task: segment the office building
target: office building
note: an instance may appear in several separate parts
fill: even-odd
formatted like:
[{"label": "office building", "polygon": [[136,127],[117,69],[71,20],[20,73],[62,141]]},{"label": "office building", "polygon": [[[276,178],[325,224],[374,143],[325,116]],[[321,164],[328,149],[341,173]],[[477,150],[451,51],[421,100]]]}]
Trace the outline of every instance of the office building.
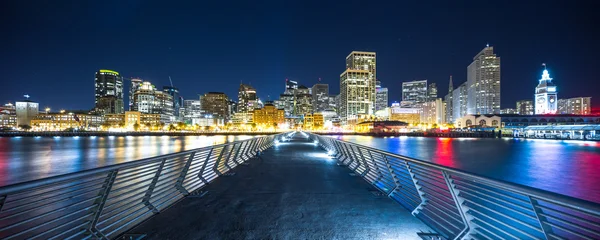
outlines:
[{"label": "office building", "polygon": [[349,118],[355,119],[359,115],[374,115],[376,95],[375,83],[376,75],[376,52],[366,52],[352,51],[346,58],[346,69],[340,76],[340,103],[339,114],[343,122],[348,122]]},{"label": "office building", "polygon": [[172,86],[163,86],[163,92],[168,94],[172,97],[173,115],[175,120],[177,121],[181,120],[179,118],[179,114],[180,110],[183,105],[183,98],[180,96],[178,88],[176,88]]},{"label": "office building", "polygon": [[201,105],[201,109],[203,114],[211,116],[212,118],[229,119],[228,98],[225,93],[219,92],[209,92],[200,97]]},{"label": "office building", "polygon": [[96,72],[95,79],[95,107],[96,111],[102,113],[106,114],[117,113],[124,113],[123,90],[123,80],[119,73],[115,71],[102,69]]},{"label": "office building", "polygon": [[420,114],[421,123],[430,124],[443,124],[445,120],[445,113],[444,104],[441,98],[439,98],[432,101],[426,102],[420,104]]},{"label": "office building", "polygon": [[427,101],[435,101],[437,98],[437,87],[436,83],[432,83],[428,85],[427,94],[428,96]]},{"label": "office building", "polygon": [[310,93],[310,89],[302,85],[301,85],[295,90],[294,97],[294,103],[295,103],[293,115],[296,116],[301,116],[303,115],[312,113],[312,96]]},{"label": "office building", "polygon": [[[427,80],[420,80],[416,81],[402,82],[402,99],[401,106],[406,107],[417,107],[418,105],[427,101],[429,97],[428,87]],[[437,88],[436,91],[436,96],[437,94]]]},{"label": "office building", "polygon": [[0,128],[12,128],[17,127],[17,123],[16,110],[15,106],[11,103],[9,103],[2,106],[0,106]]},{"label": "office building", "polygon": [[258,107],[258,101],[256,93],[256,88],[255,90],[252,86],[245,84],[240,84],[240,86],[238,92],[238,104],[237,108],[238,112],[242,113],[246,113],[251,112],[256,108]]},{"label": "office building", "polygon": [[399,121],[404,122],[410,124],[418,124],[420,121],[420,110],[417,108],[404,108],[398,103],[392,103],[392,105],[389,109],[389,114],[388,112],[389,117],[388,120],[393,121]]},{"label": "office building", "polygon": [[504,108],[506,109],[501,109],[500,114],[517,114],[517,110],[514,108]]},{"label": "office building", "polygon": [[303,128],[303,129],[312,130],[321,130],[324,126],[325,122],[323,113],[313,113],[315,114],[310,114],[304,115]]},{"label": "office building", "polygon": [[39,111],[39,103],[35,102],[32,101],[27,98],[30,96],[25,95],[27,99],[21,101],[17,101],[15,105],[16,106],[15,110],[16,114],[17,125],[18,127],[23,126],[31,126],[31,120],[38,115]]},{"label": "office building", "polygon": [[318,112],[322,112],[329,109],[330,107],[329,89],[329,85],[327,84],[318,83],[313,86],[311,90],[312,97],[312,102],[313,112],[317,113]]},{"label": "office building", "polygon": [[449,87],[448,94],[444,97],[445,107],[445,118],[446,116],[445,122],[448,123],[453,123],[453,89],[454,91],[453,86],[452,76],[450,76],[449,81]]},{"label": "office building", "polygon": [[182,119],[185,123],[191,124],[194,120],[195,119],[201,118],[203,116],[201,107],[201,103],[200,100],[191,100],[187,99],[189,100],[184,100],[182,109],[184,110],[182,116],[181,115]]},{"label": "office building", "polygon": [[467,110],[467,114],[498,114],[500,111],[500,107],[501,95],[500,97],[501,76],[500,57],[497,57],[494,53],[493,48],[488,45],[473,58],[473,62],[467,67],[467,85],[468,89]]},{"label": "office building", "polygon": [[575,98],[563,99],[559,99],[558,102],[558,113],[561,114],[587,115],[591,114],[591,97],[577,97]]},{"label": "office building", "polygon": [[452,95],[452,116],[453,122],[457,122],[455,121],[460,118],[468,114],[467,113],[468,89],[467,84],[466,82],[465,82],[455,89],[453,90]]},{"label": "office building", "polygon": [[544,69],[542,76],[535,90],[535,114],[553,114],[557,113],[558,109],[558,105],[557,90],[556,85],[552,81],[553,79],[551,78],[547,69]]},{"label": "office building", "polygon": [[533,115],[534,113],[534,107],[533,100],[521,100],[516,102],[516,110],[517,114],[522,115]]},{"label": "office building", "polygon": [[129,106],[128,110],[133,112],[134,95],[136,91],[140,88],[143,82],[143,80],[138,78],[132,78],[131,81],[128,98],[129,96],[129,100],[128,104]]},{"label": "office building", "polygon": [[278,109],[271,103],[266,103],[264,107],[259,109],[255,109],[253,112],[253,122],[263,128],[276,128],[276,126],[285,122],[285,113],[283,109]]},{"label": "office building", "polygon": [[388,88],[385,88],[381,86],[381,82],[380,81],[376,81],[376,95],[375,112],[382,110],[383,110],[388,107]]}]

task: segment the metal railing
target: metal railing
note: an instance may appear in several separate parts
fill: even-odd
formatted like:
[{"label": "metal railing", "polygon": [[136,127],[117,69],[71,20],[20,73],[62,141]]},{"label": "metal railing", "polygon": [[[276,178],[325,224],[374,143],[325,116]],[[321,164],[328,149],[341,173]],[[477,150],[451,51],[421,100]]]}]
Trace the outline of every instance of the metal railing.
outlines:
[{"label": "metal railing", "polygon": [[201,188],[220,176],[253,157],[259,152],[272,146],[277,135],[265,136],[145,159],[17,184],[0,187],[0,239],[110,239],[118,236],[137,224],[165,209],[192,192]]},{"label": "metal railing", "polygon": [[600,205],[595,203],[521,185],[495,180],[447,167],[406,157],[353,143],[343,141],[328,137],[311,134],[312,138],[318,141],[321,146],[338,159],[339,164],[345,165],[410,211],[417,217],[447,239],[600,239]]}]

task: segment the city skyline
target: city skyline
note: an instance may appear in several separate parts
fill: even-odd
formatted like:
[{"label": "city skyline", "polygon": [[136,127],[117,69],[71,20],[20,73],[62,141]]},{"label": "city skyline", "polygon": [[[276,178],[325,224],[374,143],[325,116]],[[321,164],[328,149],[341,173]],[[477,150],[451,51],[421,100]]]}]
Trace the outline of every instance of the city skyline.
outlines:
[{"label": "city skyline", "polygon": [[[331,27],[343,25],[333,16],[325,16],[321,11],[314,14],[325,17],[320,21],[308,21],[297,26],[294,31],[286,32],[286,25],[300,17],[299,10],[292,11],[282,22],[258,26],[281,13],[266,14],[266,19],[256,19],[248,22],[248,29],[258,28],[258,34],[273,29],[264,37],[242,30],[249,41],[244,42],[233,39],[238,32],[230,29],[235,26],[245,30],[244,25],[232,20],[220,23],[222,27],[202,28],[208,32],[220,33],[194,47],[190,44],[201,36],[186,29],[172,29],[168,27],[183,22],[183,17],[173,17],[165,23],[157,26],[155,33],[147,32],[154,21],[137,30],[130,30],[127,26],[142,24],[129,17],[123,18],[124,27],[119,27],[114,20],[101,24],[96,32],[79,34],[60,27],[64,21],[81,20],[74,28],[84,29],[98,25],[99,16],[84,18],[76,13],[90,11],[92,6],[75,6],[69,11],[45,11],[27,20],[17,15],[29,9],[16,3],[2,3],[4,15],[15,19],[15,23],[24,22],[31,24],[29,28],[19,28],[2,22],[2,27],[9,35],[2,46],[6,57],[2,61],[4,74],[3,85],[12,91],[2,94],[1,102],[21,100],[23,94],[28,94],[43,107],[74,109],[92,109],[93,73],[99,69],[117,70],[125,78],[139,77],[160,86],[170,86],[168,76],[173,77],[173,84],[185,99],[197,99],[198,94],[214,91],[223,91],[231,98],[235,98],[240,81],[253,85],[262,101],[279,95],[285,79],[295,80],[307,86],[317,83],[319,78],[330,86],[330,93],[339,94],[339,73],[344,67],[340,59],[352,51],[372,51],[377,53],[378,71],[377,77],[389,91],[389,102],[401,101],[401,82],[424,79],[437,84],[440,92],[447,92],[447,78],[452,74],[455,87],[466,81],[467,67],[473,57],[488,43],[495,48],[495,53],[502,57],[502,108],[514,107],[516,100],[533,99],[532,89],[537,85],[542,63],[547,63],[563,97],[589,96],[598,99],[593,71],[597,61],[594,57],[591,40],[582,37],[593,27],[570,19],[574,10],[568,7],[557,9],[551,0],[544,5],[530,3],[519,4],[495,3],[500,18],[512,11],[526,12],[535,9],[556,17],[541,20],[525,16],[508,19],[504,22],[497,19],[490,22],[496,29],[469,29],[465,18],[458,15],[447,23],[442,23],[442,18],[450,14],[435,8],[434,12],[443,14],[427,22],[416,22],[411,25],[402,25],[400,20],[421,13],[427,14],[422,6],[409,6],[415,12],[394,21],[380,17],[374,18],[376,38],[336,38],[342,29],[320,35],[319,41],[311,40],[306,33],[325,33],[322,29],[310,30],[306,29],[323,23]],[[89,39],[112,28],[126,37],[140,34],[145,37],[163,34],[159,41],[143,38],[132,41],[96,42]],[[122,11],[131,10],[141,19],[145,19],[158,8],[151,3],[123,7]],[[48,94],[44,76],[61,82],[61,94]],[[19,41],[29,35],[47,34],[54,29],[45,41],[33,39]],[[46,23],[42,20],[61,13],[68,16]],[[200,24],[201,17],[194,17],[186,26],[191,27]],[[303,54],[313,44],[319,55]],[[476,14],[477,10],[490,5],[480,4],[470,9]],[[67,37],[74,37],[80,44],[70,45]],[[291,9],[291,6],[276,6],[268,9]],[[222,55],[209,49],[215,43]],[[216,44],[217,40],[233,41],[224,45]],[[362,5],[354,3],[343,7],[349,9]],[[192,13],[181,9],[183,16],[191,17]],[[314,6],[307,2],[301,9],[309,9]],[[435,38],[450,31],[448,38]],[[335,6],[324,4],[321,8],[329,9]],[[358,23],[357,29],[369,23]],[[175,6],[167,5],[165,9],[172,10]],[[520,21],[521,25],[515,27],[512,23]],[[451,30],[459,30],[467,34],[459,34]],[[289,36],[301,36],[298,41]],[[254,55],[263,50],[264,56]],[[242,13],[237,19],[249,16]],[[434,26],[428,32],[422,29]],[[577,14],[589,16],[585,11]],[[392,4],[391,10],[400,7]],[[383,8],[371,7],[385,12]],[[167,17],[174,14],[167,11]],[[106,56],[98,55],[105,51]]]}]

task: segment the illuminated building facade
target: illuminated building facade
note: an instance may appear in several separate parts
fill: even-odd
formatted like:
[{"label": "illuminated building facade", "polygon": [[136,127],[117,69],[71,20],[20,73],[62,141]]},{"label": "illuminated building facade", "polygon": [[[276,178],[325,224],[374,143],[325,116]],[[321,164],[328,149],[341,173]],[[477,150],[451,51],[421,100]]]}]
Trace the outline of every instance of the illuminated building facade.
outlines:
[{"label": "illuminated building facade", "polygon": [[427,92],[427,101],[435,101],[437,98],[438,92],[436,83],[431,83],[428,85]]},{"label": "illuminated building facade", "polygon": [[311,88],[312,98],[312,106],[313,110],[312,111],[316,113],[318,112],[322,112],[329,109],[330,107],[329,89],[329,85],[327,84],[317,83]]},{"label": "illuminated building facade", "polygon": [[493,48],[488,45],[473,58],[473,62],[467,67],[467,85],[468,89],[467,110],[467,114],[498,114],[500,111],[500,104],[501,98],[500,94],[501,80],[501,74],[500,57],[497,57],[494,53]]},{"label": "illuminated building facade", "polygon": [[308,114],[304,115],[304,121],[303,128],[306,129],[317,130],[321,130],[324,126],[325,122],[324,119],[324,115],[320,113],[315,113],[313,114]]},{"label": "illuminated building facade", "polygon": [[170,123],[175,121],[174,113],[173,100],[172,96],[168,93],[160,90],[156,90],[155,86],[148,82],[142,82],[137,89],[133,96],[132,111],[138,111],[142,113],[149,114],[161,114],[161,121],[165,123]]},{"label": "illuminated building facade", "polygon": [[381,82],[380,81],[376,81],[376,95],[375,112],[382,110],[383,110],[388,107],[388,88],[385,88],[381,86]]},{"label": "illuminated building facade", "polygon": [[418,104],[426,102],[428,99],[428,89],[427,80],[420,80],[416,81],[402,82],[402,101],[401,105],[404,107],[417,107]]},{"label": "illuminated building facade", "polygon": [[0,128],[12,128],[17,127],[17,123],[16,110],[15,106],[11,103],[9,103],[2,106],[0,108]]},{"label": "illuminated building facade", "polygon": [[563,99],[559,99],[558,102],[558,114],[563,114],[588,115],[591,114],[591,97],[577,97],[575,98]]},{"label": "illuminated building facade", "polygon": [[533,115],[534,113],[534,107],[533,100],[521,100],[516,102],[516,113],[520,115]]},{"label": "illuminated building facade", "polygon": [[129,107],[128,109],[129,111],[133,111],[134,97],[134,95],[138,90],[141,86],[143,82],[143,80],[138,78],[132,78],[131,81],[129,92],[129,104],[128,102]]},{"label": "illuminated building facade", "polygon": [[183,121],[187,123],[192,123],[193,119],[197,119],[202,117],[202,113],[200,100],[184,100],[183,110]]},{"label": "illuminated building facade", "polygon": [[297,116],[301,116],[303,115],[312,113],[312,95],[310,94],[310,90],[306,87],[302,85],[301,85],[295,90],[294,97],[294,115]]},{"label": "illuminated building facade", "polygon": [[416,108],[405,108],[401,107],[399,103],[393,103],[391,107],[390,106],[389,120],[394,121],[399,121],[411,124],[418,124],[420,121],[420,110]]},{"label": "illuminated building facade", "polygon": [[453,90],[452,95],[452,119],[454,123],[457,119],[458,119],[466,115],[467,115],[468,90],[467,83],[465,82],[455,89]]},{"label": "illuminated building facade", "polygon": [[228,98],[225,93],[219,92],[209,92],[200,97],[201,105],[201,109],[204,114],[212,116],[212,118],[227,119],[229,118],[228,103]]},{"label": "illuminated building facade", "polygon": [[70,128],[77,129],[75,128],[84,129],[95,129],[100,127],[105,121],[104,116],[85,113],[79,112],[61,112],[57,113],[49,113],[41,114],[37,116],[31,120],[31,125],[34,130],[53,131],[60,131],[65,130]]},{"label": "illuminated building facade", "polygon": [[258,101],[256,93],[256,89],[249,85],[244,84],[240,84],[239,90],[238,93],[238,112],[242,113],[246,113],[251,112],[256,108],[258,107]]},{"label": "illuminated building facade", "polygon": [[17,107],[15,108],[17,121],[17,126],[28,125],[26,126],[31,126],[31,120],[38,115],[39,111],[39,104],[35,102],[28,100],[24,100],[20,101],[17,101],[15,105]]},{"label": "illuminated building facade", "polygon": [[445,113],[444,104],[441,98],[438,98],[433,101],[426,102],[421,104],[420,111],[421,123],[432,124],[443,124],[445,120]]},{"label": "illuminated building facade", "polygon": [[444,101],[446,105],[445,106],[445,118],[446,116],[445,122],[448,123],[453,123],[453,89],[454,91],[453,87],[452,76],[450,76],[449,83],[449,90],[447,95],[445,96]]},{"label": "illuminated building facade", "polygon": [[260,125],[264,128],[268,128],[272,127],[276,124],[283,124],[285,121],[285,111],[282,109],[277,109],[272,103],[266,103],[263,108],[259,109],[255,109],[253,113],[253,119],[254,123]]},{"label": "illuminated building facade", "polygon": [[180,110],[183,106],[183,98],[180,96],[178,88],[176,88],[172,86],[163,86],[163,92],[171,96],[172,102],[170,105],[172,105],[172,117],[173,115],[175,121],[177,121],[181,120],[179,115],[180,111]]},{"label": "illuminated building facade", "polygon": [[535,90],[535,114],[556,114],[558,109],[558,105],[557,92],[556,85],[552,82],[552,78],[550,78],[549,72],[545,68],[542,75],[542,76]]},{"label": "illuminated building facade", "polygon": [[376,52],[368,52],[352,51],[346,58],[346,70],[340,76],[340,103],[339,114],[343,122],[350,122],[349,119],[354,119],[358,115],[374,115],[375,111],[376,91]]},{"label": "illuminated building facade", "polygon": [[96,72],[95,79],[95,108],[98,112],[107,114],[114,113],[124,113],[123,88],[123,80],[119,73],[115,71],[102,69]]}]

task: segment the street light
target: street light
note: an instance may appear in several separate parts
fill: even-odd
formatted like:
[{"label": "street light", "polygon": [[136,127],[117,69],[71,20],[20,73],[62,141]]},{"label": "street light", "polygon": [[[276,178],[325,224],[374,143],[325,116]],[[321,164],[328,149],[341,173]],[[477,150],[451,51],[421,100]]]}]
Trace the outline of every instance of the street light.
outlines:
[{"label": "street light", "polygon": [[46,107],[45,110],[46,114],[48,114],[51,109],[48,107]]}]

